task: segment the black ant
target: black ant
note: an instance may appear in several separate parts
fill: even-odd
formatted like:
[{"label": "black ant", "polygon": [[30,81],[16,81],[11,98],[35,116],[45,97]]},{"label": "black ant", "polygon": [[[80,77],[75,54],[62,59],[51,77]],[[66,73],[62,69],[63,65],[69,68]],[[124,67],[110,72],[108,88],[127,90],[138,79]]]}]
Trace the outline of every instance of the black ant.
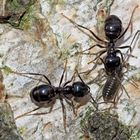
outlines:
[{"label": "black ant", "polygon": [[[42,76],[43,77],[46,79],[46,82],[41,80],[39,81],[46,83],[35,87],[31,90],[30,95],[31,100],[38,108],[35,109],[29,112],[27,112],[17,117],[16,118],[16,119],[21,117],[38,109],[42,107],[50,107],[50,109],[49,113],[51,112],[56,101],[56,99],[59,99],[62,107],[63,117],[63,122],[65,131],[66,133],[66,110],[63,102],[63,98],[69,105],[71,105],[73,109],[73,113],[76,115],[75,109],[72,101],[74,101],[82,105],[78,105],[81,106],[87,103],[91,98],[94,100],[91,96],[90,93],[90,88],[82,79],[76,69],[76,71],[70,80],[61,85],[64,77],[64,74],[66,70],[66,65],[65,68],[60,79],[59,86],[57,87],[53,86],[50,80],[45,75],[37,73],[22,73],[11,71],[12,73],[20,75],[27,77],[29,77],[28,75]],[[80,80],[80,81],[73,82],[71,85],[69,84],[73,79],[76,72],[78,76]],[[38,115],[47,114],[45,113],[39,113],[33,114],[31,115]],[[34,79],[37,80],[36,78],[30,77]],[[85,100],[87,101],[84,101]]]},{"label": "black ant", "polygon": [[[135,10],[138,6],[136,6],[133,10],[130,20],[126,28],[122,33],[122,23],[120,19],[115,15],[110,15],[105,21],[104,29],[106,38],[108,40],[103,40],[94,33],[94,32],[87,28],[74,22],[70,19],[67,17],[63,15],[66,18],[80,29],[82,28],[88,31],[92,34],[94,38],[92,39],[96,40],[95,39],[105,44],[105,46],[98,44],[96,44],[89,48],[83,51],[84,52],[93,48],[96,46],[100,48],[104,48],[105,49],[100,51],[95,55],[97,55],[93,61],[89,62],[89,63],[93,62],[98,59],[99,59],[103,62],[105,71],[107,76],[107,79],[104,86],[102,95],[104,100],[106,103],[112,101],[114,98],[114,100],[113,104],[117,95],[117,90],[118,92],[120,85],[123,89],[124,88],[122,84],[121,83],[123,79],[124,74],[122,70],[123,70],[123,67],[127,67],[126,64],[126,63],[131,55],[132,49],[131,47],[134,42],[135,38],[139,35],[140,31],[140,30],[137,31],[134,36],[129,46],[117,46],[115,45],[117,41],[123,37],[127,31],[131,23],[132,18]],[[122,52],[118,49],[122,49],[125,48],[129,48],[126,53],[127,55],[128,56],[123,56]],[[88,75],[93,69],[95,69],[97,65],[97,60],[96,62],[92,69],[88,71]],[[107,53],[103,60],[101,57],[101,56],[105,53]],[[117,54],[120,54],[120,56],[117,56]],[[128,54],[129,52],[130,50],[130,54]]]},{"label": "black ant", "polygon": [[[137,31],[134,36],[130,44],[131,45],[123,46],[116,46],[115,43],[124,36],[128,29],[131,23],[133,15],[135,11],[138,6],[136,6],[133,10],[130,20],[127,27],[126,28],[122,33],[122,23],[120,19],[115,15],[111,15],[107,17],[107,20],[106,18],[104,28],[106,39],[108,40],[103,40],[99,37],[91,30],[83,26],[76,23],[64,15],[62,14],[66,19],[67,19],[73,24],[81,30],[81,28],[82,28],[88,31],[93,35],[89,37],[92,37],[95,41],[95,39],[105,44],[105,46],[98,44],[96,44],[85,50],[81,52],[81,53],[91,49],[97,46],[97,47],[102,48],[104,48],[105,49],[95,54],[98,54],[94,60],[91,62],[93,62],[97,59],[99,58],[100,60],[100,58],[103,54],[107,52],[107,55],[112,51],[116,53],[120,53],[120,54],[122,58],[123,60],[123,58],[122,54],[120,50],[117,49],[120,49],[129,48],[131,53],[132,49],[131,47],[134,42],[134,41],[136,37],[140,32],[140,30]],[[131,55],[132,54],[128,55],[131,56]],[[90,61],[89,63],[91,63]]]}]

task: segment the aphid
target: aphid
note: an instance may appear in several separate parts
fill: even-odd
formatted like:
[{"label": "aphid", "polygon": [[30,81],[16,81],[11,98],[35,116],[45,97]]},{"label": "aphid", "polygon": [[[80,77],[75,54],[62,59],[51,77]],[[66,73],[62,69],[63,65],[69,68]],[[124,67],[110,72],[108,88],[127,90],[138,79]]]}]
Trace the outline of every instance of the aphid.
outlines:
[{"label": "aphid", "polygon": [[[94,33],[94,32],[87,28],[74,22],[70,19],[67,17],[63,15],[66,18],[80,29],[84,29],[90,32],[94,38],[93,39],[105,44],[106,45],[96,44],[87,49],[82,52],[84,52],[93,48],[96,46],[104,49],[98,52],[97,52],[96,56],[93,61],[89,62],[90,63],[95,61],[96,60],[95,64],[91,70],[86,71],[88,75],[93,69],[95,69],[97,65],[97,61],[100,59],[103,62],[104,66],[104,70],[106,74],[107,79],[103,88],[103,90],[102,95],[105,102],[112,102],[112,100],[115,100],[119,89],[120,89],[120,86],[124,89],[123,85],[121,84],[123,79],[124,74],[123,73],[123,68],[126,67],[126,63],[131,55],[132,49],[132,45],[134,45],[135,38],[139,36],[140,30],[137,31],[134,36],[129,46],[116,46],[116,42],[124,36],[128,29],[131,23],[133,15],[135,10],[138,6],[136,6],[133,10],[130,20],[126,28],[122,33],[122,23],[120,19],[115,15],[111,15],[107,17],[105,21],[104,28],[106,39],[107,40],[103,40]],[[127,51],[125,57],[123,54],[119,49],[123,49],[124,48],[129,48]],[[106,53],[106,54],[103,58],[103,60],[101,57],[101,56]],[[129,53],[130,50],[130,55]],[[118,55],[119,53],[119,57]]]},{"label": "aphid", "polygon": [[[52,85],[51,81],[45,75],[37,73],[27,73],[11,72],[13,73],[27,77],[29,77],[26,75],[33,75],[37,76],[38,75],[43,77],[47,80],[45,81],[47,82],[41,81],[45,83],[35,87],[31,90],[30,95],[31,100],[38,108],[34,110],[32,111],[34,111],[42,107],[50,107],[50,109],[49,114],[53,108],[53,106],[55,103],[57,99],[59,99],[62,107],[63,117],[63,121],[65,132],[66,130],[66,109],[64,105],[63,100],[65,100],[68,104],[72,106],[74,114],[76,114],[72,99],[73,100],[79,103],[82,101],[83,101],[86,96],[91,97],[90,94],[90,87],[86,84],[85,83],[80,76],[77,71],[76,71],[70,80],[66,82],[62,85],[62,83],[66,67],[65,68],[60,79],[59,86],[57,87]],[[72,82],[75,74],[76,73],[77,73],[80,80],[81,81],[76,81],[71,84],[69,83]],[[17,117],[18,118],[19,118],[27,114],[33,112],[31,111],[29,112],[27,112]],[[37,113],[35,114],[32,115],[41,115]],[[88,101],[91,99],[89,98],[90,99],[86,101]],[[80,104],[83,105],[83,103]],[[34,77],[33,79],[35,79]],[[81,100],[82,98],[83,100]],[[42,112],[41,114],[43,114]]]}]

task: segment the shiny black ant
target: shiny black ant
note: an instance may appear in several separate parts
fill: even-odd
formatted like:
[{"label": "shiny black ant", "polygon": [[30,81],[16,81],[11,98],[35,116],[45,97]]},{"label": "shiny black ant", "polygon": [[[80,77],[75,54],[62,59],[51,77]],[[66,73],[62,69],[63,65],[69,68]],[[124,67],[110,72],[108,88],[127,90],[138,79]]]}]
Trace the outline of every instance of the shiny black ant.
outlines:
[{"label": "shiny black ant", "polygon": [[[81,30],[81,28],[86,30],[90,32],[93,35],[89,37],[92,37],[95,41],[95,39],[100,42],[105,44],[104,46],[100,44],[96,44],[85,50],[79,53],[82,53],[95,47],[103,48],[105,50],[102,50],[96,53],[97,56],[95,57],[93,61],[89,62],[89,63],[93,62],[99,58],[105,53],[107,53],[107,55],[112,52],[117,53],[115,54],[119,53],[120,54],[122,59],[123,59],[123,56],[120,50],[119,49],[129,48],[129,49],[131,53],[132,49],[131,47],[134,42],[136,37],[137,37],[140,32],[140,30],[137,31],[134,36],[130,44],[131,45],[123,46],[116,46],[116,42],[123,37],[129,28],[129,27],[131,24],[132,18],[135,11],[138,6],[136,6],[133,10],[130,20],[126,28],[122,33],[122,23],[120,19],[115,15],[111,15],[107,17],[105,21],[104,30],[106,38],[106,40],[103,40],[99,37],[91,30],[86,27],[83,26],[76,23],[64,15],[62,13],[62,15],[67,19],[79,29]],[[92,69],[88,71],[93,71],[91,70],[95,69],[95,65]],[[131,55],[132,54],[128,55],[131,56]],[[97,64],[96,62],[95,64]],[[124,60],[123,61],[124,63]]]},{"label": "shiny black ant", "polygon": [[[63,102],[63,98],[73,109],[73,112],[76,116],[75,108],[73,102],[74,101],[80,104],[78,105],[81,106],[85,104],[92,98],[93,101],[95,102],[93,98],[91,97],[90,92],[90,88],[82,79],[76,69],[76,71],[70,80],[66,82],[62,85],[62,83],[66,69],[66,66],[65,68],[60,79],[59,86],[57,87],[53,86],[50,80],[45,75],[37,73],[22,73],[11,71],[12,73],[20,75],[31,78],[37,80],[37,79],[26,75],[32,75],[44,77],[46,81],[39,80],[44,83],[35,87],[31,90],[30,95],[31,100],[38,108],[35,109],[29,112],[27,112],[15,118],[17,119],[32,112],[37,110],[42,107],[50,107],[50,109],[49,113],[51,112],[56,101],[56,99],[59,99],[62,107],[63,117],[63,122],[65,131],[66,133],[66,110]],[[76,72],[78,76],[80,80],[80,81],[73,82],[71,85],[68,83],[72,82],[75,74]],[[47,113],[35,113],[31,115],[40,115],[45,114]],[[79,108],[78,106],[77,110]]]},{"label": "shiny black ant", "polygon": [[[104,69],[107,77],[107,79],[103,88],[103,92],[102,95],[105,102],[111,102],[114,98],[114,104],[117,94],[117,92],[120,88],[120,86],[126,91],[122,84],[121,85],[123,78],[124,74],[123,71],[123,67],[127,67],[126,64],[126,63],[131,55],[132,49],[131,47],[134,43],[136,37],[138,37],[140,30],[137,31],[134,36],[129,46],[116,46],[116,42],[124,36],[128,29],[131,23],[132,18],[135,10],[138,6],[136,6],[133,11],[129,22],[128,25],[124,31],[122,33],[122,23],[120,19],[115,15],[110,15],[105,21],[104,29],[106,38],[108,40],[103,40],[94,33],[94,32],[87,28],[83,26],[76,23],[67,17],[63,15],[66,18],[75,25],[81,30],[81,28],[84,29],[88,31],[92,34],[94,38],[92,39],[96,40],[95,39],[105,44],[105,46],[104,46],[100,44],[96,44],[89,48],[83,51],[84,52],[93,48],[96,46],[100,48],[103,48],[104,50],[99,51],[96,55],[95,59],[89,63],[93,62],[96,60],[97,60],[95,64],[91,70],[86,71],[88,75],[93,69],[95,69],[97,65],[97,61],[100,59],[104,65]],[[129,48],[127,51],[125,57],[119,49],[123,49],[125,48]],[[105,52],[106,54],[103,59],[101,57]],[[128,97],[130,96],[127,93]],[[128,54],[129,52],[130,50],[130,54]],[[117,55],[119,54],[120,56]]]}]

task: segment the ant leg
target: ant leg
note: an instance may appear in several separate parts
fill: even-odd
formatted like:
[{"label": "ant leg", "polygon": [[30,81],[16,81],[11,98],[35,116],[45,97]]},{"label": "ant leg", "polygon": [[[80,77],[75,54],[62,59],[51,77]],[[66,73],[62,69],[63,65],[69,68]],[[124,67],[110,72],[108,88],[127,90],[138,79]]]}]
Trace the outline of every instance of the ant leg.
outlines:
[{"label": "ant leg", "polygon": [[51,102],[51,105],[47,106],[50,107],[49,111],[47,112],[36,113],[30,114],[33,112],[43,107],[41,106],[40,106],[34,109],[23,114],[16,117],[15,119],[21,118],[22,117],[26,115],[26,116],[35,115],[42,115],[46,114],[51,113],[52,110],[55,103],[55,100],[52,104]]},{"label": "ant leg", "polygon": [[93,62],[97,59],[101,57],[106,51],[107,50],[103,50],[101,51],[100,51],[99,55],[95,57],[92,61],[88,62],[88,64],[92,63]]},{"label": "ant leg", "polygon": [[127,45],[125,46],[121,46],[115,47],[121,49],[127,48],[130,48],[131,50],[131,45]]},{"label": "ant leg", "polygon": [[[130,55],[128,55],[124,57],[126,58],[126,61],[128,61],[130,57],[131,54],[133,49],[134,49],[135,46],[135,44],[134,45],[133,48],[131,48],[132,44],[133,44],[136,37],[138,37],[140,35],[140,30],[137,31],[134,36],[130,44],[130,49],[127,50],[126,54],[128,54],[129,53],[129,50],[130,50]],[[137,42],[135,41],[135,43]],[[128,56],[128,57],[127,56]],[[127,57],[127,58],[126,57]]]},{"label": "ant leg", "polygon": [[90,32],[97,40],[102,42],[107,43],[107,42],[101,39],[91,30],[81,25],[78,24],[76,25]]},{"label": "ant leg", "polygon": [[125,46],[115,47],[118,48],[122,49],[125,48],[130,48],[132,51],[131,47],[134,42],[135,38],[139,35],[140,31],[140,30],[137,30],[137,31],[134,36],[130,44],[131,45]]},{"label": "ant leg", "polygon": [[90,101],[95,108],[97,111],[98,109],[98,104],[96,100],[92,97],[91,92],[90,94],[90,99],[91,97],[92,101]]},{"label": "ant leg", "polygon": [[122,58],[123,65],[125,65],[125,63],[123,55],[121,51],[119,50],[115,50],[116,55],[118,52],[121,56],[121,60]]},{"label": "ant leg", "polygon": [[66,109],[63,102],[63,100],[59,95],[60,102],[62,107],[63,117],[63,122],[65,133],[67,133],[66,126]]},{"label": "ant leg", "polygon": [[[116,47],[120,49],[129,48],[126,53],[128,57],[126,60],[127,62],[128,60],[131,55],[133,48],[134,50],[135,44],[132,49],[131,47],[135,40],[135,38],[139,36],[140,34],[140,30],[138,30],[135,34],[130,44],[131,45],[125,46]],[[128,53],[130,50],[130,55],[128,55]],[[125,58],[126,58],[126,57],[125,56]]]},{"label": "ant leg", "polygon": [[138,85],[133,78],[131,79],[130,79],[125,75],[123,75],[127,78],[124,80],[126,80],[136,88],[139,89]]},{"label": "ant leg", "polygon": [[51,112],[53,108],[53,105],[48,112],[43,112],[30,114],[28,115],[43,115],[51,113]]},{"label": "ant leg", "polygon": [[51,113],[55,103],[55,100],[50,107],[48,112],[44,112],[38,113],[28,114],[31,115],[43,115]]},{"label": "ant leg", "polygon": [[131,46],[132,45],[127,45],[129,46],[125,46],[115,47],[121,49],[129,48],[130,52],[132,51]]},{"label": "ant leg", "polygon": [[[82,30],[79,28],[82,28],[88,31],[99,41],[106,43],[107,42],[103,40],[98,37],[94,32],[87,28],[83,26],[78,24],[72,20],[70,19],[66,16],[62,14],[63,18],[64,17],[68,20],[80,30]],[[84,32],[85,34],[89,36],[88,34]],[[93,38],[90,36],[93,40],[95,38]],[[83,33],[83,30],[82,31]]]},{"label": "ant leg", "polygon": [[[88,71],[80,72],[80,74],[86,73],[87,76],[90,73],[97,67],[99,59],[101,60],[100,56],[103,55],[106,52],[106,50],[100,51],[99,55],[97,57],[94,58],[95,59],[89,62],[88,62],[89,65],[91,63],[93,62],[94,63],[93,67],[91,69],[87,70]],[[94,62],[96,60],[96,62]],[[96,59],[97,59],[97,60]]]},{"label": "ant leg", "polygon": [[77,115],[77,111],[76,113],[75,108],[72,100],[70,98],[69,100],[67,96],[65,96],[65,101],[72,107],[73,113],[75,116],[76,118]]},{"label": "ant leg", "polygon": [[86,75],[87,75],[93,71],[97,66],[98,64],[97,65],[98,59],[95,64],[96,65],[92,65],[94,66],[90,69],[86,71],[80,72],[80,74],[86,73]]},{"label": "ant leg", "polygon": [[63,72],[60,79],[59,86],[60,87],[64,77],[65,72],[66,72],[67,60],[66,60]]},{"label": "ant leg", "polygon": [[114,102],[118,103],[118,102],[121,97],[123,93],[123,88],[121,86],[121,92],[119,96],[117,98],[117,94],[116,97],[116,101]]},{"label": "ant leg", "polygon": [[[92,63],[92,62],[95,63],[94,66],[89,70],[80,73],[86,73],[87,76],[89,73],[91,73],[97,66],[98,65],[98,61],[100,59],[101,60],[100,56],[103,55],[106,52],[106,50],[100,51],[100,54],[97,57],[94,58],[95,59],[89,62],[88,62],[88,64]],[[96,62],[94,62],[96,60]],[[97,59],[97,60],[96,59]]]},{"label": "ant leg", "polygon": [[74,71],[74,73],[70,80],[64,83],[63,87],[64,87],[71,82],[72,82],[73,78],[74,79],[76,71],[75,73]]},{"label": "ant leg", "polygon": [[[76,72],[78,76],[82,83],[84,83],[86,85],[82,78],[81,77],[77,69],[76,68]],[[89,88],[89,87],[88,86],[88,88]]]},{"label": "ant leg", "polygon": [[119,77],[117,75],[116,77],[119,82],[121,87],[125,92],[128,97],[129,99],[130,97],[127,91],[124,86],[123,86],[121,81]]},{"label": "ant leg", "polygon": [[102,67],[98,72],[98,74],[94,79],[89,81],[89,82],[86,83],[89,85],[90,85],[94,83],[95,83],[99,86],[101,86],[101,83],[106,80],[106,76],[104,72],[105,71]]},{"label": "ant leg", "polygon": [[111,108],[118,108],[117,107],[118,102],[121,97],[123,93],[123,89],[121,85],[121,93],[122,94],[118,95],[119,89],[118,90],[116,93],[112,103],[113,103],[113,107],[111,105]]},{"label": "ant leg", "polygon": [[124,36],[128,29],[132,21],[133,15],[136,9],[137,7],[138,9],[138,4],[133,10],[129,21],[128,25],[124,31],[115,41],[119,40],[122,36]]},{"label": "ant leg", "polygon": [[101,86],[97,92],[96,100],[99,101],[101,99],[102,95],[99,96],[98,93],[100,92],[104,85],[101,85]]},{"label": "ant leg", "polygon": [[35,111],[41,108],[42,107],[38,107],[34,109],[23,114],[16,117],[15,120],[20,118],[24,116],[29,114],[30,113]]},{"label": "ant leg", "polygon": [[[51,85],[51,81],[50,81],[48,77],[47,79],[47,76],[43,74],[37,73],[23,73],[12,71],[10,72],[12,73],[26,77],[31,78],[35,80],[40,80],[35,78],[31,77],[25,75],[36,75],[41,76],[45,78],[49,84],[50,85]],[[47,83],[41,80],[40,81],[45,83]]]},{"label": "ant leg", "polygon": [[106,47],[99,44],[96,44],[94,45],[89,48],[82,51],[83,52],[88,51],[86,50],[91,50],[93,48],[97,46],[97,47],[102,48],[106,48]]},{"label": "ant leg", "polygon": [[102,48],[106,48],[106,47],[99,44],[96,44],[92,46],[91,47],[80,52],[77,52],[77,54],[88,55],[96,55],[100,52],[94,53],[84,53],[89,50],[90,50],[95,47],[98,46],[96,47]]},{"label": "ant leg", "polygon": [[[84,51],[86,51],[86,50],[80,52],[77,52],[77,54],[79,53],[79,54],[82,54],[82,55],[98,56],[101,52],[104,51],[104,50],[97,52],[94,53],[93,52],[91,53],[91,52],[85,53]],[[87,63],[92,63],[95,59],[90,62]],[[96,58],[96,59],[98,59]],[[106,50],[105,50],[106,51]]]}]

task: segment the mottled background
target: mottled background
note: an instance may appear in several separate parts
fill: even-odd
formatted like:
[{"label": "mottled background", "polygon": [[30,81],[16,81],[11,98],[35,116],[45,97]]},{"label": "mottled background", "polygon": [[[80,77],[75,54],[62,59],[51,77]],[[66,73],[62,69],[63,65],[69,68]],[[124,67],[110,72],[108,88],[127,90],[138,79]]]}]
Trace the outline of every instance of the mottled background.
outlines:
[{"label": "mottled background", "polygon": [[[50,0],[28,1],[21,0],[21,7],[15,4],[18,8],[12,8],[7,12],[6,0],[1,1],[1,16],[8,15],[12,15],[8,22],[1,21],[0,28],[0,63],[1,67],[6,67],[19,72],[38,72],[46,75],[56,87],[58,85],[64,66],[66,60],[68,60],[66,77],[63,80],[69,80],[73,74],[76,67],[79,72],[85,71],[93,67],[93,63],[87,64],[89,62],[96,56],[92,55],[81,55],[76,53],[88,48],[92,45],[96,43],[93,39],[88,36],[88,32],[85,33],[81,31],[66,19],[62,14],[65,15],[77,23],[86,27],[92,30],[99,36],[104,39],[104,21],[107,16],[111,14],[117,15],[122,21],[123,27],[126,28],[129,21],[133,10],[136,5],[139,5],[134,14],[132,21],[132,26],[128,30],[123,39],[120,40],[118,45],[129,45],[136,31],[140,29],[140,0],[126,0],[128,1],[120,0],[83,0],[85,1],[77,0]],[[90,102],[86,105],[80,108],[78,112],[78,116],[75,118],[70,106],[66,104],[67,118],[67,125],[68,133],[64,134],[62,110],[59,100],[58,100],[50,114],[35,116],[25,116],[16,120],[16,124],[21,135],[24,139],[29,140],[79,140],[82,135],[79,123],[87,107],[92,106]],[[30,101],[29,93],[33,87],[37,85],[39,82],[34,80],[10,73],[4,72],[4,82],[7,95],[6,101],[11,105],[15,118],[20,115],[37,107]],[[129,100],[124,91],[115,111],[122,122],[127,125],[136,126],[136,131],[139,130],[140,116],[140,92],[139,88],[136,88],[125,79],[123,83],[131,98]],[[127,79],[131,79],[133,77],[138,86],[140,85],[140,75],[139,38],[132,53],[135,56],[129,60],[131,73],[127,73]],[[85,82],[90,83],[91,91],[94,98],[101,87],[100,78],[96,80],[95,79],[99,71],[103,66],[99,64],[96,70],[92,71],[89,75],[81,75],[81,76]],[[86,52],[94,53],[100,48],[95,48]],[[37,111],[38,112],[48,112],[48,107]],[[26,14],[22,17],[23,12]],[[125,48],[123,51],[126,52]]]}]

